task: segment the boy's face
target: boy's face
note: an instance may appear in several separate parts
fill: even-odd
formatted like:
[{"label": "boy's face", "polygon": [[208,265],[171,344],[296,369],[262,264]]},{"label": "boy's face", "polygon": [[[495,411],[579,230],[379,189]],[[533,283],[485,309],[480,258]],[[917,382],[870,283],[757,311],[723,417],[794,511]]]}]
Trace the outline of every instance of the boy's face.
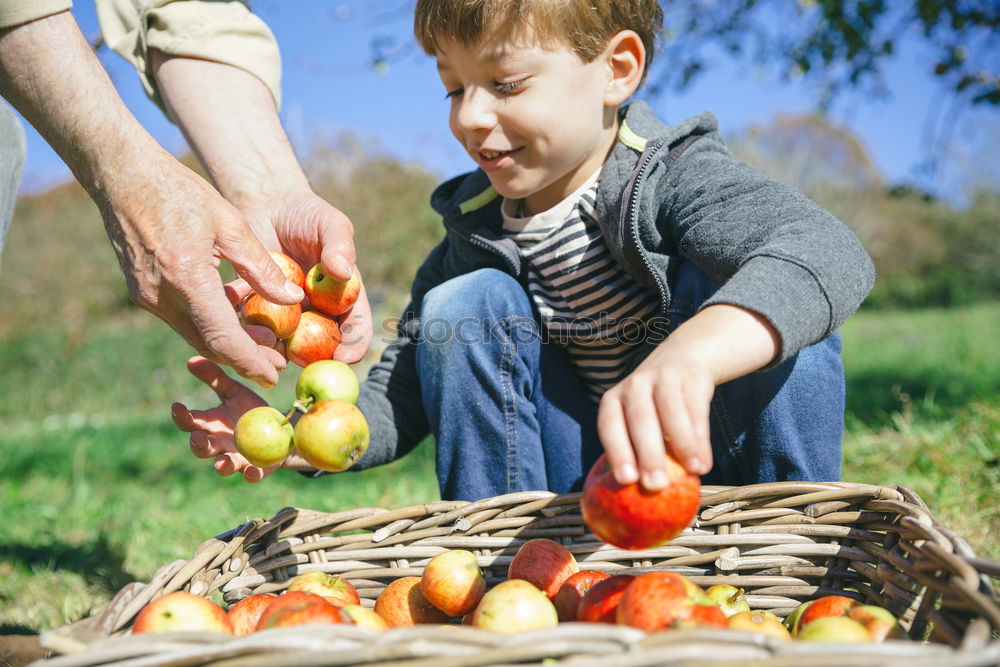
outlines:
[{"label": "boy's face", "polygon": [[602,165],[616,138],[615,106],[605,106],[605,94],[611,74],[603,56],[585,64],[569,46],[541,44],[529,28],[513,37],[505,36],[488,39],[472,48],[451,41],[441,44],[437,54],[439,74],[451,101],[449,128],[475,162],[487,173],[494,188],[506,198],[523,199],[529,215],[548,209],[569,195]]}]

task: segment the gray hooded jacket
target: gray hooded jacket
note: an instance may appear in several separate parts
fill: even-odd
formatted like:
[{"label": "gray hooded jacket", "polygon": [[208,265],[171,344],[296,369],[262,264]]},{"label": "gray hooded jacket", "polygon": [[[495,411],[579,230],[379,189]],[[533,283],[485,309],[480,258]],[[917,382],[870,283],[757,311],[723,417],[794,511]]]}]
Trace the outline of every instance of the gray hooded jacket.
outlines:
[{"label": "gray hooded jacket", "polygon": [[[609,251],[631,276],[661,295],[661,316],[668,332],[672,282],[682,261],[690,261],[721,286],[704,306],[721,303],[737,305],[763,315],[780,334],[781,350],[775,364],[833,333],[855,311],[873,285],[874,271],[870,258],[849,229],[814,202],[733,157],[723,145],[714,116],[706,112],[673,126],[660,123],[646,103],[635,102],[624,109],[618,140],[601,172],[596,208]],[[526,273],[514,242],[502,236],[501,198],[481,170],[448,180],[436,189],[430,203],[442,215],[447,234],[418,270],[411,291],[411,300],[398,325],[398,337],[391,342],[363,384],[358,403],[371,427],[371,447],[352,469],[363,469],[404,456],[429,433],[414,365],[422,299],[431,288],[459,275],[483,268],[496,268],[524,280]]]}]

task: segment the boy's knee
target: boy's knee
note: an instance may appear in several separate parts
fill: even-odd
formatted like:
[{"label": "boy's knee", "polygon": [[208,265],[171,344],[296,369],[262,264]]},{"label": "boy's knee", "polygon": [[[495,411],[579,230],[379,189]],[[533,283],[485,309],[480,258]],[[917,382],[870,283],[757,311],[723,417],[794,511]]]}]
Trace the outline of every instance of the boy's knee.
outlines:
[{"label": "boy's knee", "polygon": [[446,281],[428,291],[424,298],[421,315],[423,320],[436,319],[451,321],[471,317],[482,317],[491,312],[506,312],[530,308],[524,288],[510,275],[497,269],[485,268],[461,275]]}]

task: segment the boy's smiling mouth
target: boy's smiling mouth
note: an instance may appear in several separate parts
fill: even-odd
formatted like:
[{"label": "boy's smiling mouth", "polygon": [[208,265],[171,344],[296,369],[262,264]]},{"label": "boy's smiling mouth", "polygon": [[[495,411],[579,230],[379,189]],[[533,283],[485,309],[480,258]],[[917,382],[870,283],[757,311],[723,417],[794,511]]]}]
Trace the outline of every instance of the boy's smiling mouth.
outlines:
[{"label": "boy's smiling mouth", "polygon": [[511,164],[514,155],[518,153],[521,148],[516,148],[508,150],[477,150],[474,154],[481,168],[488,172],[498,169]]}]

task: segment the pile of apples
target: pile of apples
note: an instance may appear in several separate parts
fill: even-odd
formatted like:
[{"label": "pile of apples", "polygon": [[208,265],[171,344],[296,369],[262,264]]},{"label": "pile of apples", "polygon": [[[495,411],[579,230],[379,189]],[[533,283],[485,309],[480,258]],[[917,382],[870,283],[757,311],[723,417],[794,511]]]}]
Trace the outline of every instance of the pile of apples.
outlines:
[{"label": "pile of apples", "polygon": [[[279,465],[294,450],[311,465],[321,470],[339,472],[347,469],[367,450],[370,436],[367,421],[356,405],[360,383],[348,364],[330,359],[342,340],[337,318],[348,312],[357,300],[360,292],[360,283],[355,273],[349,281],[339,281],[329,276],[319,263],[305,273],[293,259],[282,253],[271,251],[271,255],[289,281],[301,286],[313,310],[303,310],[301,304],[287,305],[274,304],[251,292],[239,308],[242,323],[269,327],[284,345],[287,358],[304,368],[296,383],[296,400],[288,414],[269,406],[255,407],[241,416],[234,428],[234,439],[237,450],[252,464],[264,468]],[[291,418],[298,412],[303,413],[294,426]]]},{"label": "pile of apples", "polygon": [[556,627],[565,622],[618,623],[651,632],[688,628],[720,628],[816,642],[875,642],[908,637],[896,618],[888,610],[834,594],[803,603],[784,621],[767,610],[751,610],[743,590],[722,583],[704,590],[682,575],[662,570],[633,575],[581,569],[573,554],[557,541],[538,537],[523,543],[510,563],[507,578],[489,589],[474,553],[461,549],[446,550],[429,560],[421,576],[406,576],[391,581],[375,600],[374,609],[362,606],[357,590],[340,576],[316,572],[297,575],[283,594],[252,594],[227,610],[207,599],[184,592],[171,593],[148,604],[137,616],[132,633],[190,630],[214,631],[242,635],[271,628],[311,624],[353,624],[377,630],[423,624],[464,624],[506,634]]}]

